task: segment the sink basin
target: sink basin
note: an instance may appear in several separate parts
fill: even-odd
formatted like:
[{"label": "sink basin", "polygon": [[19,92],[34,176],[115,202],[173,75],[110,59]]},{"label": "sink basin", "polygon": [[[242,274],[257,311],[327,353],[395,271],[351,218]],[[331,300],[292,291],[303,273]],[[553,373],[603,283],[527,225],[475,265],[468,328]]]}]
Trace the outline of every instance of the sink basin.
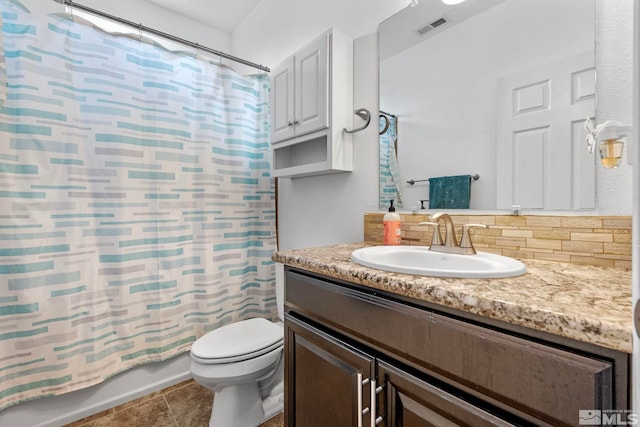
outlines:
[{"label": "sink basin", "polygon": [[357,249],[351,253],[351,260],[361,265],[386,271],[434,277],[469,278],[502,278],[523,275],[526,271],[526,266],[521,262],[515,259],[499,255],[479,251],[476,255],[468,255],[450,254],[432,251],[426,246],[374,246]]}]

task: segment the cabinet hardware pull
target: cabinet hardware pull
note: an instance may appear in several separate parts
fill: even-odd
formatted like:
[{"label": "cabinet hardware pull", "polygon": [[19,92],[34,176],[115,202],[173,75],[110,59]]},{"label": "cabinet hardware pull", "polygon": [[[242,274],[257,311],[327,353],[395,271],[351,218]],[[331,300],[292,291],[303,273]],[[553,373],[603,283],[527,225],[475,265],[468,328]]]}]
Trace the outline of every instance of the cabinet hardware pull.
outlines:
[{"label": "cabinet hardware pull", "polygon": [[299,121],[298,120],[294,120],[293,125],[296,126],[294,125],[299,125]]},{"label": "cabinet hardware pull", "polygon": [[[370,411],[369,407],[363,409],[363,391],[362,389],[364,385],[368,384],[370,380],[368,378],[363,380],[362,374],[357,372],[357,415],[358,419],[357,424],[358,427],[363,427],[362,421],[363,415],[366,415]],[[372,384],[376,384],[374,380]]]},{"label": "cabinet hardware pull", "polygon": [[294,122],[289,121],[288,123],[288,127],[290,127],[294,126]]},{"label": "cabinet hardware pull", "polygon": [[358,420],[357,425],[358,427],[362,427],[362,375],[361,373],[357,373],[357,414]]},{"label": "cabinet hardware pull", "polygon": [[370,426],[374,427],[383,421],[383,416],[376,416],[377,406],[377,399],[376,395],[383,390],[383,386],[376,387],[376,380],[371,380],[370,395],[371,401],[370,405],[372,409],[371,411]]}]

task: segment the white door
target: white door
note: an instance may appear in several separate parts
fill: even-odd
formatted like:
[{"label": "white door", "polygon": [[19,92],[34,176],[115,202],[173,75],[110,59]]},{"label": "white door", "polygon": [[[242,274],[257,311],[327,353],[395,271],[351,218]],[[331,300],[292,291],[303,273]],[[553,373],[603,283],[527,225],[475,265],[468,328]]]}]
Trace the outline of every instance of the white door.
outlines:
[{"label": "white door", "polygon": [[595,72],[593,51],[498,79],[497,96],[497,188],[498,209],[510,209],[517,204],[523,209],[545,209],[554,210],[577,209],[595,209],[595,157],[587,152],[583,125],[586,118],[593,118],[595,114]]},{"label": "white door", "polygon": [[295,87],[295,134],[298,136],[320,130],[328,127],[329,66],[328,55],[330,34],[298,52],[295,57],[295,68],[296,72]]},{"label": "white door", "polygon": [[292,56],[276,68],[272,70],[271,75],[271,142],[275,143],[290,138],[294,137],[294,122],[295,118],[294,103],[294,61]]}]

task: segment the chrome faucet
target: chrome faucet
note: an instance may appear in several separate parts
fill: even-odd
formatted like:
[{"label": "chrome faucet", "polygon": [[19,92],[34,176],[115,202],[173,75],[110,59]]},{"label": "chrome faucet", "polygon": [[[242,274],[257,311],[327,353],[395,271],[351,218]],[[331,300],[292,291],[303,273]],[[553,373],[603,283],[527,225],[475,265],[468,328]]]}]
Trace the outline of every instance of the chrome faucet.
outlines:
[{"label": "chrome faucet", "polygon": [[[480,228],[488,228],[483,224],[466,224],[462,226],[462,236],[460,244],[457,242],[454,225],[451,218],[448,214],[441,212],[433,214],[430,218],[431,221],[418,223],[418,225],[429,225],[433,226],[433,235],[431,245],[428,250],[439,252],[459,254],[472,255],[477,253],[473,245],[469,232],[470,229],[475,227]],[[443,243],[439,228],[440,220],[444,221],[445,227],[445,238]]]}]

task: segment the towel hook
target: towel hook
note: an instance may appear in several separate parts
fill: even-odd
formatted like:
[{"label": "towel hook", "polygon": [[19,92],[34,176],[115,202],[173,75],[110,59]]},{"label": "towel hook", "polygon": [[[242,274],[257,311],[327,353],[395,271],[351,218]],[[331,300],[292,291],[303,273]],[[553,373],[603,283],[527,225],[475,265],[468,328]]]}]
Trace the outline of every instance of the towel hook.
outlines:
[{"label": "towel hook", "polygon": [[364,125],[359,128],[354,129],[352,130],[348,130],[344,127],[342,131],[344,133],[350,134],[358,132],[367,128],[370,122],[371,118],[371,113],[365,108],[360,108],[356,110],[353,113],[365,121]]},{"label": "towel hook", "polygon": [[385,120],[385,124],[384,128],[380,131],[379,130],[379,135],[383,135],[386,133],[390,126],[390,121],[388,117],[384,114],[380,114],[379,117]]}]

